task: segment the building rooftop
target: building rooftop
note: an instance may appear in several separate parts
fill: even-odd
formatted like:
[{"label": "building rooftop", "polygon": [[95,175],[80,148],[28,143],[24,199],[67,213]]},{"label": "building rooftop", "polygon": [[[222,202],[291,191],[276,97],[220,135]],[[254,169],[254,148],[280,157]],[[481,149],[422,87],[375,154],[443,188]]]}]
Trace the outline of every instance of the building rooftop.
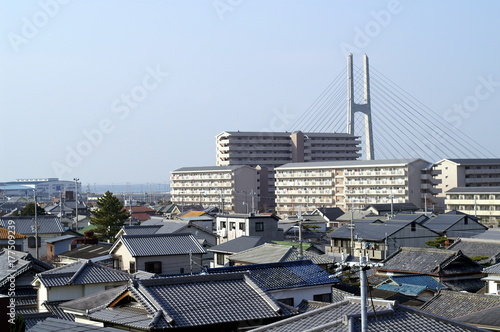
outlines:
[{"label": "building rooftop", "polygon": [[321,168],[344,167],[361,167],[366,166],[371,167],[382,166],[405,166],[414,162],[419,161],[426,161],[419,159],[413,158],[415,159],[398,159],[376,160],[355,160],[333,161],[308,162],[292,163],[288,163],[276,168],[276,170],[282,170],[296,168]]},{"label": "building rooftop", "polygon": [[72,321],[64,320],[50,317],[39,322],[35,325],[28,331],[33,332],[54,332],[67,331],[90,332],[96,331],[99,332],[118,332],[121,331],[113,328],[105,327],[101,327],[94,325],[85,324]]},{"label": "building rooftop", "polygon": [[93,299],[82,298],[68,302],[61,306],[66,309],[83,313],[89,316],[92,320],[119,324],[125,327],[163,329],[212,325],[254,320],[271,319],[277,319],[288,316],[292,313],[269,296],[261,289],[246,275],[242,273],[232,273],[228,274],[215,274],[141,280],[130,283],[124,288],[110,290],[92,295],[101,297],[100,301]]},{"label": "building rooftop", "polygon": [[130,274],[94,263],[90,261],[80,261],[37,274],[34,283],[37,279],[46,287],[53,287],[73,285],[78,285],[106,283],[126,281],[132,278]]},{"label": "building rooftop", "polygon": [[174,234],[158,234],[136,235],[123,235],[118,239],[110,250],[110,254],[116,249],[119,244],[123,244],[128,250],[133,257],[148,256],[181,255],[192,253],[193,254],[202,254],[206,253],[205,249],[201,246],[199,242],[192,234],[186,233],[176,233]]},{"label": "building rooftop", "polygon": [[269,290],[304,287],[327,284],[334,284],[340,282],[337,278],[333,278],[330,274],[309,260],[282,262],[275,263],[235,266],[219,268],[213,268],[207,269],[207,273],[211,274],[216,273],[248,272],[251,279],[254,280],[259,287],[265,290]]},{"label": "building rooftop", "polygon": [[63,257],[75,258],[82,259],[90,259],[103,256],[108,255],[111,247],[110,245],[96,244],[85,244],[68,251],[58,254],[58,256]]},{"label": "building rooftop", "polygon": [[[30,234],[34,234],[34,224],[35,220],[33,216],[19,217],[10,216],[8,217],[0,217],[0,227],[7,228],[11,219],[14,223],[16,233],[18,233],[26,235]],[[64,233],[64,228],[59,217],[54,216],[43,215],[45,216],[37,216],[37,223],[39,227],[38,233],[41,234],[60,233]]]},{"label": "building rooftop", "polygon": [[448,194],[455,193],[459,194],[460,193],[486,193],[499,194],[500,192],[500,186],[482,186],[480,187],[455,187],[445,192]]},{"label": "building rooftop", "polygon": [[189,172],[214,172],[233,171],[242,168],[251,168],[250,166],[244,165],[233,165],[231,166],[209,166],[187,167],[183,167],[172,171],[172,173]]},{"label": "building rooftop", "polygon": [[266,243],[264,244],[229,256],[229,260],[235,262],[246,264],[262,264],[279,262],[294,261],[306,259],[310,259],[314,263],[320,265],[329,264],[333,264],[333,259],[310,252],[303,251],[303,257],[299,258],[299,251],[291,246]]},{"label": "building rooftop", "polygon": [[3,248],[0,248],[0,288],[4,286],[9,283],[10,277],[17,277],[21,275],[30,270],[32,270],[35,272],[41,272],[49,270],[53,268],[52,266],[41,261],[31,256],[31,254],[24,252],[12,250],[7,250]]},{"label": "building rooftop", "polygon": [[208,251],[232,254],[241,252],[248,249],[253,248],[262,244],[266,242],[260,237],[258,236],[242,236],[226,242],[216,246],[211,247]]},{"label": "building rooftop", "polygon": [[[460,331],[485,331],[459,322],[427,314],[409,307],[400,305],[396,305],[394,301],[378,300],[373,300],[373,306],[368,306],[368,331],[386,331],[399,332],[413,331],[417,328],[420,331],[439,331],[443,332],[447,331],[451,332]],[[345,300],[320,308],[255,329],[250,331],[257,332],[263,331],[270,332],[311,331],[319,332],[334,331],[361,331],[360,302],[359,298],[350,297]]]}]

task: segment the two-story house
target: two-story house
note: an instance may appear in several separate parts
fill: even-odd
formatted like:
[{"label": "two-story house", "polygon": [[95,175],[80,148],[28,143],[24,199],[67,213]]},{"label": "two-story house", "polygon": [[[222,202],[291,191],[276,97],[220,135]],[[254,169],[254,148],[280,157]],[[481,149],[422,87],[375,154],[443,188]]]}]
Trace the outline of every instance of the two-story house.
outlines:
[{"label": "two-story house", "polygon": [[274,215],[237,214],[231,214],[229,215],[217,215],[216,220],[216,226],[217,234],[219,237],[219,244],[232,240],[241,236],[257,236],[261,237],[263,241],[268,242],[275,240],[283,240],[283,232],[278,229],[278,222],[279,218]]}]

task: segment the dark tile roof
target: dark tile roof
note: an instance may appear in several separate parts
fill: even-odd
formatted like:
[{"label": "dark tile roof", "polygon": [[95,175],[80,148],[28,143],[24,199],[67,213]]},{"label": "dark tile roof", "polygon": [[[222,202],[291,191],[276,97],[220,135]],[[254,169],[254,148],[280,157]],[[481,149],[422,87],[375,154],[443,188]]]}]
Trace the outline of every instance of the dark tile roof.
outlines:
[{"label": "dark tile roof", "polygon": [[491,258],[493,263],[496,263],[498,258],[500,258],[500,240],[490,240],[467,238],[460,238],[451,245],[448,249],[457,251],[458,250],[462,251],[466,255],[470,257],[475,257],[480,256],[489,257],[485,260],[489,262]]},{"label": "dark tile roof", "polygon": [[500,274],[500,263],[497,263],[497,264],[487,267],[483,270],[484,273],[493,274]]},{"label": "dark tile roof", "polygon": [[[451,332],[464,331],[484,331],[484,330],[465,324],[440,317],[434,316],[406,306],[401,305],[397,305],[392,301],[374,300],[374,307],[376,314],[372,313],[372,306],[368,306],[368,331],[389,331],[394,332],[421,331],[438,331],[443,332],[447,331]],[[264,331],[272,332],[309,331],[319,332],[344,331],[361,331],[361,323],[359,299],[349,298],[349,299],[314,310],[271,324],[252,330],[252,332]]]},{"label": "dark tile roof", "polygon": [[45,271],[49,270],[53,268],[52,266],[41,261],[33,257],[29,253],[12,250],[7,250],[0,247],[0,288],[7,284],[11,276],[17,277],[31,270],[36,273]]},{"label": "dark tile roof", "polygon": [[94,325],[92,325],[53,318],[49,317],[49,318],[39,322],[28,331],[33,332],[54,332],[67,331],[90,332],[94,331],[101,332],[116,332],[121,331],[116,329],[107,327],[101,327]]},{"label": "dark tile roof", "polygon": [[331,208],[322,207],[317,209],[322,215],[328,219],[328,221],[333,221],[337,219],[338,217],[342,216],[345,212],[341,209],[337,207]]},{"label": "dark tile roof", "polygon": [[374,269],[378,271],[394,271],[408,273],[434,275],[448,275],[468,273],[480,273],[482,270],[481,266],[464,255],[459,251],[455,251],[430,248],[420,248],[402,247],[383,261],[383,266]]},{"label": "dark tile roof", "polygon": [[[412,203],[395,203],[393,204],[392,205],[392,209],[394,212],[405,211],[416,211],[420,209],[414,204]],[[365,209],[372,208],[380,212],[384,212],[391,211],[391,204],[390,203],[386,204],[385,203],[383,204],[372,204],[368,205]]]},{"label": "dark tile roof", "polygon": [[[34,217],[31,216],[27,217],[0,217],[0,227],[7,228],[10,219],[15,222],[16,233],[18,233],[26,235],[30,234],[34,234],[33,225],[34,227]],[[64,232],[64,228],[59,218],[55,216],[37,216],[37,222],[39,226],[39,234],[62,233]]]},{"label": "dark tile roof", "polygon": [[52,313],[53,317],[57,317],[56,318],[70,321],[74,321],[74,316],[75,315],[64,312],[64,310],[59,306],[60,304],[66,302],[64,301],[55,301],[49,302],[45,301],[42,305],[47,311]]},{"label": "dark tile roof", "polygon": [[399,285],[387,283],[377,286],[377,289],[386,290],[395,292],[410,296],[417,296],[421,293],[428,289],[424,286],[415,285],[403,284]]},{"label": "dark tile roof", "polygon": [[291,246],[267,243],[229,256],[230,261],[249,264],[260,264],[308,259],[314,263],[320,265],[333,263],[333,259],[310,252],[304,252],[302,258],[299,258],[299,251]]},{"label": "dark tile roof", "polygon": [[500,296],[494,295],[489,295],[460,292],[443,290],[434,296],[434,297],[421,307],[421,310],[429,313],[451,319],[465,316],[488,309],[500,306]]},{"label": "dark tile roof", "polygon": [[92,284],[118,282],[125,282],[132,278],[130,274],[94,263],[90,261],[79,261],[77,262],[60,267],[38,274],[37,276],[41,283],[46,287],[54,287],[72,285]]},{"label": "dark tile roof", "polygon": [[[147,328],[177,328],[241,322],[245,321],[282,318],[291,315],[291,311],[282,306],[261,289],[244,273],[231,273],[229,274],[213,274],[139,280],[129,283],[127,287],[116,290],[108,290],[91,296],[95,298],[82,298],[70,301],[60,305],[64,308],[85,313],[93,320],[120,324],[124,327]],[[134,305],[130,305],[127,301],[119,303],[112,302],[120,296],[123,300],[124,295],[134,299]],[[111,303],[115,303],[113,308],[108,307]],[[101,296],[98,301],[94,296]]]},{"label": "dark tile roof", "polygon": [[495,307],[479,311],[465,315],[460,317],[456,317],[455,320],[465,323],[473,325],[490,330],[494,331],[500,329],[500,305]]},{"label": "dark tile roof", "polygon": [[259,287],[265,290],[271,290],[311,286],[329,284],[334,284],[339,282],[338,278],[333,278],[330,274],[309,260],[302,261],[280,262],[276,263],[260,264],[207,269],[207,273],[223,273],[244,272],[248,271],[251,279],[254,280]]},{"label": "dark tile roof", "polygon": [[[430,218],[421,223],[425,226],[439,233],[442,233],[450,229],[451,227],[460,222],[466,218],[468,219],[469,225],[470,230],[482,230],[484,231],[488,229],[487,227],[481,224],[474,219],[476,218],[470,218],[470,216],[463,214],[441,214]],[[470,237],[469,230],[463,230],[463,237]]]},{"label": "dark tile roof", "polygon": [[123,235],[115,243],[109,252],[112,252],[121,242],[125,246],[133,257],[150,256],[179,255],[191,253],[194,254],[202,254],[206,253],[205,249],[201,246],[199,242],[192,234],[186,233],[176,233],[174,234],[161,234],[139,235]]},{"label": "dark tile roof", "polygon": [[226,242],[216,246],[211,247],[208,251],[224,253],[231,253],[231,254],[240,252],[248,249],[253,248],[262,244],[266,242],[260,237],[258,236],[242,236]]}]

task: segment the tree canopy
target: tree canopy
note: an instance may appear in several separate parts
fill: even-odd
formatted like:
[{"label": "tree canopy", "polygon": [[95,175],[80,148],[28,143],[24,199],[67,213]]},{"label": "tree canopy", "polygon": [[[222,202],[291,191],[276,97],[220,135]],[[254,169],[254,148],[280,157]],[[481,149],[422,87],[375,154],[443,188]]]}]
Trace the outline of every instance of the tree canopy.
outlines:
[{"label": "tree canopy", "polygon": [[129,217],[129,213],[124,208],[123,204],[108,190],[104,195],[97,200],[97,209],[93,211],[93,215],[90,219],[90,223],[95,226],[94,230],[98,237],[103,240],[108,240],[112,241],[115,234],[120,230],[124,223]]},{"label": "tree canopy", "polygon": [[[20,212],[17,211],[12,215],[17,216],[34,216],[35,214],[35,203],[28,203]],[[46,212],[43,208],[38,205],[36,205],[37,210],[37,215],[44,215],[47,213]]]}]

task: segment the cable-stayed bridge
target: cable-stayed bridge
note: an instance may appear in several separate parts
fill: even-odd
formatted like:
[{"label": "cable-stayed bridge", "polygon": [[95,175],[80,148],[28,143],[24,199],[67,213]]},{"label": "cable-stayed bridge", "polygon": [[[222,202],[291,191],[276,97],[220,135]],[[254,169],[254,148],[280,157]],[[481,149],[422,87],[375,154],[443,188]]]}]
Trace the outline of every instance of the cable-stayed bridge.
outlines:
[{"label": "cable-stayed bridge", "polygon": [[[495,156],[463,131],[456,128],[435,111],[426,106],[371,65],[368,71],[368,60],[366,56],[364,69],[352,64],[352,55],[349,55],[347,68],[340,72],[311,105],[290,127],[289,131],[301,130],[303,132],[348,132],[353,128],[353,133],[361,138],[363,159],[383,159],[420,158],[433,162],[446,158],[494,158]],[[371,134],[367,127],[370,122],[373,129]],[[370,151],[370,138],[372,142],[372,151]]]}]

